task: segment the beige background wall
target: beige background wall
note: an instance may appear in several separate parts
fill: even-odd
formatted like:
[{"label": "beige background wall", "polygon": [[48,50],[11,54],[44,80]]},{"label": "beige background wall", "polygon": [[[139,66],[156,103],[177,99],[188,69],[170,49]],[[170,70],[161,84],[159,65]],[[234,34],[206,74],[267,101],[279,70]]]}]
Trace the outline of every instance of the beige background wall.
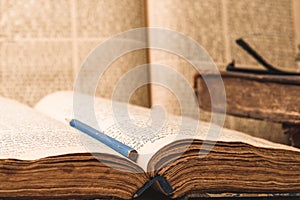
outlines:
[{"label": "beige background wall", "polygon": [[[60,1],[44,0],[30,0],[26,1],[10,0],[0,0],[0,95],[7,97],[16,99],[32,106],[41,98],[47,94],[59,90],[71,90],[80,66],[90,51],[96,47],[100,42],[109,37],[116,34],[133,28],[145,26],[145,10],[144,1],[136,0],[102,0],[98,1],[90,0],[64,0]],[[146,51],[140,51],[131,53],[116,60],[110,69],[99,83],[98,94],[105,97],[110,97],[114,88],[113,88],[120,76],[133,67],[147,62]],[[132,102],[144,106],[149,106],[149,96],[148,88],[144,87],[138,91],[132,98]]]},{"label": "beige background wall", "polygon": [[[293,0],[201,0],[197,1],[191,0],[149,0],[148,3],[150,19],[148,25],[156,27],[163,27],[178,31],[194,39],[205,48],[221,70],[225,70],[226,65],[234,58],[239,66],[250,68],[262,68],[249,56],[238,47],[235,43],[236,38],[244,37],[250,43],[268,60],[275,65],[285,70],[299,70],[295,62],[296,50],[296,42]],[[238,130],[279,142],[287,142],[287,138],[282,133],[280,125],[254,120],[249,120],[228,116],[225,123],[226,127]],[[193,80],[193,76],[197,71],[183,59],[178,56],[166,52],[158,51],[151,51],[151,61],[168,65],[174,68],[188,80],[192,86]],[[175,96],[165,88],[155,85],[152,89],[152,101],[156,104],[163,104],[169,112],[180,114],[180,108]],[[208,114],[202,111],[200,117],[205,120],[211,119]]]},{"label": "beige background wall", "polygon": [[[247,37],[264,56],[279,66],[285,69],[295,70],[294,57],[296,53],[296,37],[300,42],[299,17],[299,0],[156,0],[149,0],[147,4],[142,0],[63,0],[59,1],[45,0],[30,0],[26,1],[10,0],[0,0],[0,95],[18,100],[32,106],[45,95],[58,90],[71,90],[80,65],[91,50],[100,42],[112,35],[137,27],[152,26],[169,28],[183,33],[199,42],[209,53],[222,71],[233,57],[241,67],[260,67],[234,44],[234,40],[239,37],[255,33],[263,33],[268,36],[253,37]],[[137,51],[126,55],[116,60],[110,69],[100,81],[98,94],[105,97],[110,97],[117,81],[126,72],[136,66],[148,62],[147,51]],[[259,121],[228,117],[226,123],[227,127],[240,130],[276,141],[285,142],[286,138],[282,135],[280,125],[267,123]],[[191,84],[195,70],[183,59],[165,52],[151,51],[151,61],[168,64],[185,76]],[[179,106],[175,96],[162,88],[152,90],[152,102],[164,104],[170,112],[179,113]],[[148,87],[142,87],[133,96],[130,102],[145,106],[150,106],[150,93]],[[208,119],[208,115],[204,113],[201,118]],[[146,19],[146,6],[150,17]],[[297,21],[293,21],[296,15]],[[298,28],[298,33],[294,30]]]},{"label": "beige background wall", "polygon": [[292,11],[294,11],[295,25],[297,39],[297,43],[300,44],[300,0],[293,0],[294,8],[294,10]]}]

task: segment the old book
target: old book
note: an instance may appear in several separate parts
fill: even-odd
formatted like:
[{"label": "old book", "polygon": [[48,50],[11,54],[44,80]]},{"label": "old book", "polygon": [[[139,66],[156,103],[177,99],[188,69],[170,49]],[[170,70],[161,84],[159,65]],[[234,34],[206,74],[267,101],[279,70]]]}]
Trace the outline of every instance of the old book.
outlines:
[{"label": "old book", "polygon": [[[269,120],[279,122],[300,123],[300,109],[299,105],[300,89],[300,76],[276,75],[266,75],[232,72],[222,72],[221,75],[224,83],[226,94],[226,113],[238,116],[255,118],[263,120]],[[208,72],[204,72],[195,76],[195,88],[199,101],[201,107],[206,110],[211,110],[210,96],[206,85],[202,77],[203,76],[213,84],[213,80],[218,78],[218,75]],[[213,87],[217,90],[219,88]],[[222,92],[221,90],[216,92]]]},{"label": "old book", "polygon": [[[28,107],[13,100],[0,98],[1,109],[0,120],[1,137],[0,150],[0,197],[58,197],[72,198],[77,197],[104,198],[120,198],[129,199],[142,194],[147,188],[152,186],[161,192],[173,198],[180,197],[189,194],[217,195],[223,193],[227,194],[234,193],[254,194],[258,193],[277,194],[290,194],[297,195],[300,191],[300,150],[292,147],[274,143],[224,128],[216,138],[209,137],[209,130],[218,131],[216,126],[184,117],[166,115],[165,120],[153,118],[150,120],[154,110],[99,98],[95,98],[95,116],[99,124],[99,128],[110,136],[138,150],[139,156],[136,162],[129,160],[101,143],[70,127],[63,119],[73,117],[73,92],[58,92],[45,97],[39,102],[34,109]],[[144,128],[161,121],[165,122],[158,129],[152,132]],[[141,128],[137,129],[128,123],[128,118],[124,117],[128,110],[133,123]],[[184,129],[180,129],[183,121],[188,125]],[[197,125],[195,130],[188,128]],[[112,107],[118,112],[113,112]]]},{"label": "old book", "polygon": [[[226,94],[226,113],[230,115],[273,122],[282,124],[283,132],[288,136],[291,146],[300,147],[300,109],[298,105],[300,93],[300,76],[256,74],[232,72],[222,72],[221,75],[224,83]],[[205,80],[209,81],[217,92],[223,92],[220,88],[213,86],[215,78],[217,80],[219,76],[213,73],[203,71],[202,73],[195,76],[194,88],[197,95],[200,107],[204,110],[210,111],[223,112],[220,108],[212,108],[209,91],[204,81],[203,76],[205,77]]]}]

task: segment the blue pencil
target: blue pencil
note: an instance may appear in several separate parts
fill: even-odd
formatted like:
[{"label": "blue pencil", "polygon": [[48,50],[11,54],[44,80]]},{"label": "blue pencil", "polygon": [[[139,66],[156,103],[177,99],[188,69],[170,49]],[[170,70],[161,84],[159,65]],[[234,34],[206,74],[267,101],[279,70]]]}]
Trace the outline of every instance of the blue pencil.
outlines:
[{"label": "blue pencil", "polygon": [[137,160],[138,154],[136,150],[107,135],[97,130],[78,120],[74,119],[68,120],[70,119],[66,119],[66,120],[70,125],[71,126],[92,137],[97,140],[108,146],[129,159],[135,161]]}]

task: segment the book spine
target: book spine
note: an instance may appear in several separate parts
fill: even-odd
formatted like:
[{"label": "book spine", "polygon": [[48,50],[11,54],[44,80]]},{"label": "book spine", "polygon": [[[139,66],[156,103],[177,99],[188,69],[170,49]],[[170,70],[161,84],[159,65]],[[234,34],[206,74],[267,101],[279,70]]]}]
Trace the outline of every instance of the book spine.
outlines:
[{"label": "book spine", "polygon": [[160,187],[166,195],[171,195],[173,192],[173,190],[169,183],[164,177],[160,176],[156,176],[149,181],[142,187],[136,192],[135,197],[137,197],[139,196],[149,188],[155,183],[158,183]]}]

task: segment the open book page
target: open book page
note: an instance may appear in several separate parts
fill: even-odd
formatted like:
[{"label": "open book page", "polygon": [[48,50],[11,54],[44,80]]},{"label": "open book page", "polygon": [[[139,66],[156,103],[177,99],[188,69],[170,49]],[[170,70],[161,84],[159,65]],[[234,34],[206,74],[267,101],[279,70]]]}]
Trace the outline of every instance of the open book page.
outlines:
[{"label": "open book page", "polygon": [[89,143],[90,149],[95,152],[114,154],[118,155],[117,153],[104,145],[103,145],[91,138],[86,136],[81,136],[81,133],[64,124],[41,113],[16,101],[0,97],[0,106],[1,110],[0,117],[0,159],[6,159],[11,158],[25,160],[32,160],[50,156],[74,153],[84,153],[89,152],[82,143],[83,139],[85,143]]},{"label": "open book page", "polygon": [[[208,123],[202,122],[185,117],[183,118],[171,115],[159,115],[155,108],[151,109],[131,105],[125,103],[116,102],[96,97],[94,103],[95,113],[99,127],[93,127],[99,129],[108,135],[116,139],[137,150],[139,154],[137,163],[146,171],[148,162],[154,154],[166,145],[178,140],[185,139],[195,139],[231,142],[244,142],[258,147],[288,149],[296,151],[300,151],[295,148],[270,142],[263,139],[252,137],[243,133],[226,129],[219,129],[215,126]],[[73,118],[73,109],[72,105],[73,97],[73,92],[57,92],[46,97],[37,104],[36,109],[53,117],[63,122],[65,117]],[[89,119],[82,117],[81,121],[89,124]],[[216,134],[217,130],[221,130],[220,134]],[[88,144],[85,148],[89,149]]]}]

